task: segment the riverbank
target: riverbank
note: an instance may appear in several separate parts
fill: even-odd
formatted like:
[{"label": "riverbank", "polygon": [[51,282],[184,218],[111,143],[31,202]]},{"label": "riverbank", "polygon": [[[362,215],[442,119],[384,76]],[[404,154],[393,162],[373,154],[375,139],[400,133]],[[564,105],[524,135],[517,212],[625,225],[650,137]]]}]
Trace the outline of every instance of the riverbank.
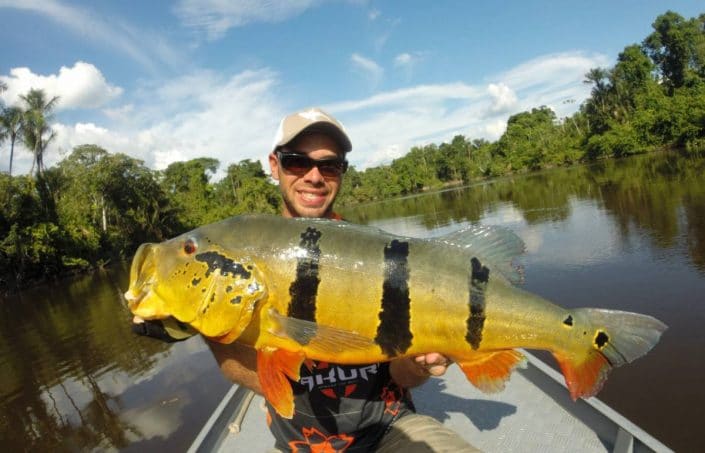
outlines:
[{"label": "riverbank", "polygon": [[[39,254],[35,253],[35,260],[30,268],[31,272],[21,273],[22,266],[12,266],[9,262],[3,263],[0,259],[0,269],[5,271],[0,273],[0,297],[9,295],[35,285],[56,281],[92,272],[108,266],[112,262],[121,262],[130,260],[139,243],[132,245],[129,250],[119,250],[100,259],[95,258],[95,251],[91,252],[93,264],[88,261],[89,256],[57,256],[59,245],[66,240],[60,240],[53,245],[54,253],[45,255],[51,260],[43,263]],[[490,176],[478,177],[468,182],[461,179],[455,179],[432,186],[419,186],[414,191],[400,195],[391,195],[385,198],[381,197],[361,202],[351,202],[350,198],[343,197],[338,206],[341,211],[352,210],[377,203],[417,196],[447,190],[498,182],[514,178],[541,174],[552,171],[590,166],[637,156],[667,154],[686,159],[693,157],[693,154],[687,154],[684,149],[672,147],[659,147],[648,153],[617,158],[605,156],[593,161],[565,166],[549,166],[536,170],[525,169],[508,173],[501,176]],[[174,228],[170,237],[175,236],[191,229],[186,227]],[[255,209],[251,212],[271,212],[271,205],[263,210]],[[153,241],[153,238],[144,237],[144,241]],[[40,239],[40,247],[47,248],[47,244],[42,244]],[[36,230],[44,224],[38,224]],[[215,217],[212,221],[221,220]]]}]

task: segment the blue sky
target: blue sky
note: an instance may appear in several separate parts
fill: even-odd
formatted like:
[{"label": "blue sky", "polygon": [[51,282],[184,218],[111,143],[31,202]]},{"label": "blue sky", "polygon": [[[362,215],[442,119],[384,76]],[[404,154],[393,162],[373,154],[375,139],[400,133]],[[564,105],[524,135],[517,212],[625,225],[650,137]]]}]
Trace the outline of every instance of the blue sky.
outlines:
[{"label": "blue sky", "polygon": [[[162,169],[171,162],[205,156],[220,159],[222,169],[245,158],[263,160],[270,149],[276,126],[283,115],[301,108],[319,105],[343,121],[354,144],[349,159],[358,169],[387,162],[406,153],[412,146],[447,141],[457,134],[496,141],[504,130],[508,116],[546,104],[562,117],[572,114],[590,92],[582,77],[591,68],[612,66],[619,52],[628,44],[639,43],[650,33],[652,20],[670,8],[689,19],[705,11],[705,5],[695,1],[506,1],[246,0],[116,1],[0,0],[0,78],[9,88],[1,96],[6,106],[18,102],[17,97],[35,86],[60,99],[52,127],[57,133],[44,158],[48,166],[58,161],[79,144],[92,143],[142,159],[151,168]],[[27,172],[31,164],[30,154],[21,148],[15,154],[13,174]],[[0,147],[0,169],[7,170],[9,143]]]}]

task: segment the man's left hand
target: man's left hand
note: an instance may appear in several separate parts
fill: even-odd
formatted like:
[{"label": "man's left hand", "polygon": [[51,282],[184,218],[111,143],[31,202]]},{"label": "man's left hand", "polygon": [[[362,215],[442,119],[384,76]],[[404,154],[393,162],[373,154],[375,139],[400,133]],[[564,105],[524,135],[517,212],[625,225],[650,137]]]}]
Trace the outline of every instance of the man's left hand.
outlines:
[{"label": "man's left hand", "polygon": [[441,376],[445,374],[449,366],[453,363],[451,359],[439,353],[426,353],[413,358],[414,362],[419,368],[421,371],[433,376]]},{"label": "man's left hand", "polygon": [[438,353],[427,353],[412,357],[406,357],[392,360],[390,364],[390,371],[395,382],[399,385],[406,388],[412,388],[421,385],[431,376],[440,376],[446,373],[447,367],[453,362],[450,358]]}]

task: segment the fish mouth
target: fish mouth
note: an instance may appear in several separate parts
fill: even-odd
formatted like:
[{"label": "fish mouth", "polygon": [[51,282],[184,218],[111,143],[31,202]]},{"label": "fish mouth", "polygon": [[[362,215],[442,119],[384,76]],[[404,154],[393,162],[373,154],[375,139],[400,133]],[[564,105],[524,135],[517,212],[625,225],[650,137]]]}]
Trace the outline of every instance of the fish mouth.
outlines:
[{"label": "fish mouth", "polygon": [[130,272],[130,284],[128,290],[123,294],[128,308],[132,313],[146,319],[151,318],[146,311],[140,309],[140,305],[145,299],[149,299],[148,295],[153,295],[153,287],[156,281],[154,274],[156,270],[153,257],[154,253],[154,244],[142,244],[138,249],[133,259]]},{"label": "fish mouth", "polygon": [[141,290],[136,293],[131,288],[126,292],[124,293],[124,297],[128,307],[131,311],[135,311],[134,310],[150,291],[148,289],[147,291]]}]

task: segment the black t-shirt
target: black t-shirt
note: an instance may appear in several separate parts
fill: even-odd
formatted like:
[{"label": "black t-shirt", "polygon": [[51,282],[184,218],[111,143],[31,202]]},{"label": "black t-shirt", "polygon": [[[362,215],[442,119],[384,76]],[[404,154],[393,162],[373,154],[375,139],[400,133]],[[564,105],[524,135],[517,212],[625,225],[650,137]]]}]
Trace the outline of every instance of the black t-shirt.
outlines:
[{"label": "black t-shirt", "polygon": [[373,449],[395,420],[404,415],[414,411],[410,393],[393,382],[390,375],[388,362],[363,365],[342,365],[307,360],[301,368],[300,382],[291,382],[294,395],[295,412],[292,419],[281,418],[268,403],[268,423],[276,441],[275,447],[283,451],[301,452],[320,451],[361,452]]}]

